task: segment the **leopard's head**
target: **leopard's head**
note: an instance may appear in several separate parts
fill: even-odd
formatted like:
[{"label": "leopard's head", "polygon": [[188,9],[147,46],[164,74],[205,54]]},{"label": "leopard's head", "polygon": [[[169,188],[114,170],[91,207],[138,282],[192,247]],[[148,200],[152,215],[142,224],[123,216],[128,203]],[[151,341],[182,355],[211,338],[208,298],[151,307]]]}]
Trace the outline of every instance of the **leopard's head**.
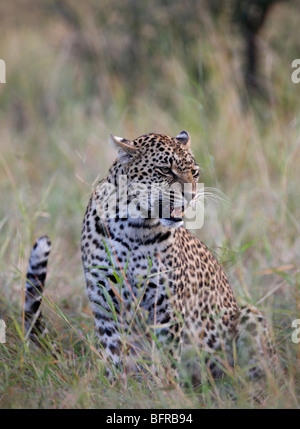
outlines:
[{"label": "leopard's head", "polygon": [[199,178],[199,168],[192,154],[190,147],[190,137],[187,131],[183,131],[175,137],[152,133],[138,137],[134,141],[119,137],[111,136],[111,140],[119,153],[118,159],[114,166],[114,172],[122,171],[126,178],[126,184],[128,192],[127,205],[131,204],[131,209],[135,212],[135,216],[141,223],[141,219],[158,219],[163,226],[177,227],[182,225],[185,208],[195,196],[197,183]]}]

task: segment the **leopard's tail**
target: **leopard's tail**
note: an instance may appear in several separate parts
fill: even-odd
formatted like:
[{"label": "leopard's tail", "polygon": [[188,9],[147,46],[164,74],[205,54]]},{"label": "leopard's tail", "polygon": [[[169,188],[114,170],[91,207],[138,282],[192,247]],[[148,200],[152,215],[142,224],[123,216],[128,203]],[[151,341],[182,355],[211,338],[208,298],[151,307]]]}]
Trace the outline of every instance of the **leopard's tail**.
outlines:
[{"label": "leopard's tail", "polygon": [[42,236],[35,243],[32,250],[29,261],[29,266],[26,278],[27,278],[25,293],[25,338],[30,338],[36,342],[40,336],[44,337],[48,332],[44,322],[40,308],[46,279],[48,258],[51,250],[51,242],[47,236]]}]

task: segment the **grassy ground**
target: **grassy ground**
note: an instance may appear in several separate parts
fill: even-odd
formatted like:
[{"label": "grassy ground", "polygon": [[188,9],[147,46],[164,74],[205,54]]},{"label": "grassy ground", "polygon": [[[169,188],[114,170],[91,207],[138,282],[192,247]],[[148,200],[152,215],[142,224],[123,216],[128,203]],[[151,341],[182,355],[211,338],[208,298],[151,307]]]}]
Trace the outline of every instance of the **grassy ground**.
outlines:
[{"label": "grassy ground", "polygon": [[[290,5],[275,8],[261,35],[261,72],[264,77],[264,96],[249,99],[244,95],[241,68],[241,42],[229,27],[215,28],[207,14],[200,36],[187,46],[179,42],[170,45],[167,55],[159,54],[158,62],[136,93],[126,87],[118,74],[114,74],[103,57],[96,65],[79,60],[73,52],[73,33],[63,21],[37,13],[26,25],[11,15],[1,29],[0,51],[7,64],[7,83],[0,86],[0,176],[2,203],[0,208],[0,315],[7,323],[7,343],[0,345],[0,407],[5,408],[125,408],[271,407],[296,408],[300,401],[300,349],[292,341],[292,320],[300,318],[300,200],[299,196],[300,130],[300,87],[291,82],[291,63],[297,54],[299,12]],[[93,322],[85,290],[79,247],[81,223],[92,185],[97,176],[104,177],[116,154],[106,141],[110,133],[132,138],[151,131],[175,135],[183,129],[190,131],[194,154],[203,171],[202,180],[206,186],[214,186],[223,191],[231,203],[207,208],[204,227],[195,233],[212,249],[223,263],[239,301],[252,303],[265,313],[272,326],[278,351],[284,370],[284,376],[277,380],[270,378],[264,401],[258,404],[249,399],[243,387],[234,385],[235,399],[227,395],[222,385],[203,385],[197,391],[187,388],[170,386],[163,379],[141,382],[129,379],[109,385],[98,367],[97,356],[93,350]],[[40,349],[24,347],[22,313],[27,263],[33,240],[47,232],[54,245],[50,259],[44,312],[53,338],[63,351],[57,360]],[[184,61],[186,57],[199,58],[197,80]],[[90,69],[101,63],[101,75],[90,74]],[[94,91],[91,79],[96,79],[100,92]],[[86,27],[93,34],[94,26]]]}]

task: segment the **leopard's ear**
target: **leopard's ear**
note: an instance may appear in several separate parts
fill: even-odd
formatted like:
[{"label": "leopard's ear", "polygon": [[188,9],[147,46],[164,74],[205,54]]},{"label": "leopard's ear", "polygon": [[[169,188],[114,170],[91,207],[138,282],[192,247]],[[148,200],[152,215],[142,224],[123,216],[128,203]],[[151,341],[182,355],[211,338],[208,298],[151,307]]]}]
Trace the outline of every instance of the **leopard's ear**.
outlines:
[{"label": "leopard's ear", "polygon": [[186,147],[189,147],[190,145],[190,136],[188,132],[184,130],[182,131],[175,137],[180,143]]},{"label": "leopard's ear", "polygon": [[121,161],[125,163],[129,162],[132,156],[137,152],[138,148],[134,146],[132,141],[126,139],[121,137],[113,136],[111,133],[110,138],[110,140],[113,145],[118,151],[119,155],[118,157]]}]

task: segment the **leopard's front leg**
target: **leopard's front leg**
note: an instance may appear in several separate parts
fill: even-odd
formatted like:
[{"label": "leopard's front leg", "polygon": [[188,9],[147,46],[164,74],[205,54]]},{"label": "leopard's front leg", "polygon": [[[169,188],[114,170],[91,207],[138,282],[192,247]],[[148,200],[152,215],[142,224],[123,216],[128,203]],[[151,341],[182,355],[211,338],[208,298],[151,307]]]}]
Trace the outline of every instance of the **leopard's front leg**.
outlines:
[{"label": "leopard's front leg", "polygon": [[126,298],[123,293],[119,293],[118,287],[113,283],[114,277],[112,273],[100,273],[99,269],[94,268],[86,271],[86,275],[87,289],[94,317],[95,330],[96,336],[99,341],[99,351],[102,352],[103,358],[107,364],[106,373],[111,375],[114,371],[123,367],[123,359],[128,347],[127,342],[130,336],[129,334],[128,313],[129,305],[126,305]]}]

